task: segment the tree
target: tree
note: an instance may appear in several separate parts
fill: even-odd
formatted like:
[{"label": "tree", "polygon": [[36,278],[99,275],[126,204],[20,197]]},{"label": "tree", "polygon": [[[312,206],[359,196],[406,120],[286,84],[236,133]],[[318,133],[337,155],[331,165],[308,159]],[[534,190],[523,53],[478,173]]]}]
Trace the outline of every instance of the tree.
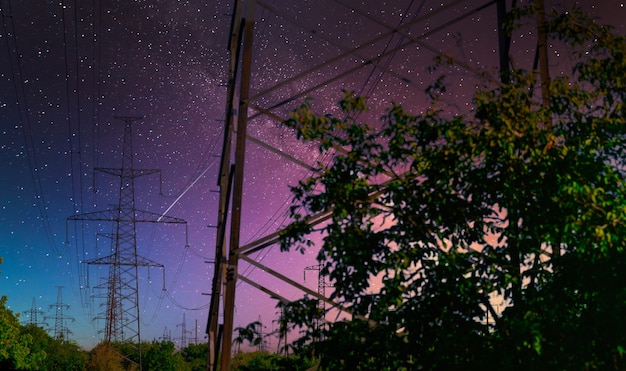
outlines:
[{"label": "tree", "polygon": [[41,352],[46,353],[46,358],[41,364],[40,370],[77,370],[75,371],[84,370],[88,360],[88,354],[83,350],[74,342],[54,339],[42,328],[32,324],[23,326],[21,330],[22,334],[27,334],[31,337],[32,341],[30,348],[32,353]]},{"label": "tree", "polygon": [[99,371],[121,371],[125,369],[122,366],[122,361],[123,359],[120,353],[109,342],[103,341],[97,345],[91,350],[87,367],[88,370]]},{"label": "tree", "polygon": [[170,341],[162,341],[160,342],[154,341],[151,343],[146,343],[142,344],[143,364],[145,370],[157,370],[182,371],[191,369],[186,363],[182,355],[176,351],[174,343]]},{"label": "tree", "polygon": [[278,356],[267,352],[257,351],[252,352],[238,352],[234,358],[232,367],[234,371],[263,370],[267,371],[274,370],[279,370],[277,363]]},{"label": "tree", "polygon": [[[309,335],[325,369],[476,369],[487,364],[506,369],[626,369],[626,254],[626,165],[624,155],[626,135],[626,39],[595,23],[576,10],[563,14],[551,14],[542,30],[555,42],[566,44],[576,62],[571,75],[541,81],[544,94],[537,96],[537,71],[511,70],[505,83],[494,83],[475,92],[473,109],[465,114],[451,114],[438,108],[438,94],[445,90],[445,79],[440,79],[427,90],[433,101],[431,108],[420,114],[411,114],[395,103],[382,118],[382,129],[374,130],[357,119],[367,107],[365,98],[346,93],[340,104],[341,116],[316,114],[308,101],[294,111],[284,125],[294,129],[301,140],[318,142],[320,151],[335,154],[332,163],[319,163],[316,173],[293,188],[292,223],[281,236],[281,250],[310,248],[316,233],[323,239],[318,259],[334,288],[331,298],[352,310],[352,319],[329,325],[320,341]],[[306,216],[328,211],[334,212],[329,223],[314,227],[307,223]],[[532,6],[515,13],[516,18],[531,15],[539,8]],[[502,312],[495,306],[494,298],[507,308]],[[340,146],[350,151],[334,151]]]},{"label": "tree", "polygon": [[[38,370],[46,356],[46,353],[42,351],[31,352],[32,338],[30,335],[21,332],[21,326],[16,315],[6,307],[7,296],[0,296],[0,368],[4,370],[19,369],[29,369]],[[2,258],[0,258],[0,265],[2,262]]]},{"label": "tree", "polygon": [[253,346],[257,346],[261,344],[262,340],[262,335],[259,331],[261,324],[258,320],[250,323],[244,327],[238,327],[234,329],[238,334],[236,338],[233,340],[238,346],[238,353],[241,349],[241,345],[246,341]]},{"label": "tree", "polygon": [[310,370],[315,364],[310,358],[293,355],[287,356],[283,356],[262,351],[255,351],[253,352],[239,352],[233,359],[233,363],[232,367],[233,371],[277,371],[281,370],[298,371]]},{"label": "tree", "polygon": [[88,353],[81,349],[79,345],[71,341],[63,341],[55,339],[52,339],[49,348],[45,351],[48,355],[45,362],[45,366],[41,370],[53,370],[80,371],[85,369],[88,361]]},{"label": "tree", "polygon": [[207,365],[208,343],[195,344],[191,343],[185,348],[180,351],[180,353],[189,366],[192,371],[203,371],[207,369]]}]

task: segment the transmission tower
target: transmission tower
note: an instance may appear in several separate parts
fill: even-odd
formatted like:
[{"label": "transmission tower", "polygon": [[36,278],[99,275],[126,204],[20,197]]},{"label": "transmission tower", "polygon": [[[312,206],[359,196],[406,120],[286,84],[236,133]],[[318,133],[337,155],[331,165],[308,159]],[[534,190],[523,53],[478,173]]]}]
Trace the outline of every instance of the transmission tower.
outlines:
[{"label": "transmission tower", "polygon": [[[331,286],[325,281],[325,277],[321,274],[323,266],[322,264],[315,265],[304,267],[304,279],[306,282],[306,271],[314,270],[318,272],[318,286],[317,291],[320,296],[325,297],[325,288]],[[321,318],[323,318],[325,309],[325,301],[318,298],[318,308]]]},{"label": "transmission tower", "polygon": [[[55,308],[55,316],[45,317],[46,318],[54,318],[54,322],[53,337],[58,340],[67,340],[67,337],[71,332],[65,325],[66,320],[70,320],[73,322],[76,320],[72,317],[68,317],[64,315],[64,309],[68,309],[69,305],[63,303],[62,298],[62,290],[63,286],[57,286],[58,289],[57,300],[55,304],[50,304],[49,309]],[[34,304],[34,298],[33,301]]]},{"label": "transmission tower", "polygon": [[39,327],[44,327],[41,325],[48,325],[46,324],[48,323],[44,322],[39,323],[38,318],[39,314],[45,318],[45,313],[41,310],[37,309],[36,302],[35,304],[35,299],[33,296],[31,308],[30,310],[22,311],[22,314],[28,316],[28,323],[29,325],[33,325]]},{"label": "transmission tower", "polygon": [[[451,2],[429,1],[393,1],[407,7],[400,17],[377,17],[371,10],[349,1],[341,0],[315,2],[315,7],[328,7],[329,12],[317,20],[317,25],[328,22],[327,15],[352,26],[345,32],[352,32],[353,38],[349,45],[335,37],[329,30],[316,29],[315,13],[302,2],[283,2],[281,6],[271,6],[255,0],[235,0],[233,9],[228,46],[230,58],[228,67],[223,145],[218,181],[220,192],[218,208],[214,275],[211,284],[211,300],[207,325],[209,370],[230,370],[230,364],[236,291],[239,282],[244,282],[283,302],[291,301],[276,292],[239,272],[239,261],[252,266],[346,313],[350,313],[350,308],[343,306],[300,284],[284,274],[250,257],[254,253],[278,243],[283,229],[261,237],[255,241],[241,245],[241,221],[244,193],[244,166],[250,158],[245,157],[247,141],[304,169],[314,170],[309,164],[275,146],[272,137],[267,143],[248,132],[248,124],[263,125],[268,121],[282,122],[286,120],[285,113],[297,108],[298,102],[307,97],[321,98],[321,107],[330,90],[353,90],[375,102],[398,100],[429,102],[424,90],[429,82],[421,78],[431,72],[422,66],[432,63],[433,58],[456,61],[453,67],[478,82],[487,68],[499,69],[503,82],[508,78],[511,38],[504,26],[506,10],[516,8],[516,1],[500,0],[477,2],[459,0]],[[275,73],[275,84],[268,84],[266,75],[257,74],[253,62],[261,60],[274,61],[283,65],[286,61],[271,59],[293,54],[293,48],[275,44],[272,54],[253,46],[255,37],[269,43],[272,38],[266,27],[255,28],[255,15],[257,11],[263,12],[264,21],[289,28],[295,44],[306,46],[311,51],[308,62],[299,59],[295,72],[287,76]],[[475,26],[473,19],[490,19],[489,29],[498,31],[496,37],[481,39],[480,45],[498,52],[498,59],[491,62],[466,58],[464,49],[480,39],[472,37],[472,43],[459,40],[434,45],[433,40],[441,35],[447,40],[470,23]],[[324,223],[332,217],[333,209],[306,216],[305,221],[312,226]],[[377,120],[380,116],[375,109],[361,120]],[[390,92],[382,87],[391,82],[402,88]],[[294,17],[308,10],[310,17]],[[348,153],[348,148],[333,148],[339,152]],[[219,323],[219,315],[223,313],[223,324]],[[267,185],[276,188],[275,181]],[[545,52],[540,60],[546,61]]]},{"label": "transmission tower", "polygon": [[256,327],[256,331],[260,339],[257,350],[260,351],[265,352],[267,349],[266,336],[271,334],[264,331],[265,327],[263,324],[261,315],[259,315]]},{"label": "transmission tower", "polygon": [[278,323],[278,330],[276,330],[278,333],[278,341],[276,353],[279,354],[281,353],[281,348],[280,346],[282,341],[284,345],[283,348],[285,358],[288,356],[288,327],[285,318],[284,307],[280,306],[280,314],[278,319],[273,321],[274,322]]},{"label": "transmission tower", "polygon": [[318,264],[316,265],[308,266],[304,268],[304,279],[306,282],[306,271],[310,271],[313,270],[318,272],[318,285],[317,289],[318,297],[318,301],[317,305],[318,309],[318,317],[315,321],[315,327],[317,331],[317,336],[321,338],[321,331],[324,324],[325,318],[326,302],[320,298],[326,297],[326,287],[331,287],[331,285],[327,283],[323,274],[322,275],[323,264]]},{"label": "transmission tower", "polygon": [[[141,344],[139,299],[138,290],[138,267],[156,267],[163,268],[163,265],[138,254],[137,249],[137,223],[157,223],[186,224],[186,220],[137,209],[135,203],[135,178],[160,173],[160,169],[138,169],[134,167],[134,154],[132,142],[132,124],[143,117],[115,117],[124,122],[123,152],[121,168],[95,168],[96,171],[119,177],[119,202],[115,207],[106,210],[69,216],[68,220],[76,221],[80,220],[114,222],[113,232],[110,236],[112,241],[111,254],[103,257],[87,261],[87,264],[98,265],[109,265],[109,271],[107,283],[106,306],[104,315],[105,323],[104,333],[106,341],[119,341]],[[139,367],[141,370],[141,351],[139,347]]]},{"label": "transmission tower", "polygon": [[191,331],[187,330],[186,327],[186,322],[185,313],[183,313],[183,317],[182,322],[183,323],[177,324],[177,327],[181,327],[181,335],[180,339],[181,343],[180,348],[182,349],[187,347],[187,334],[191,334]]},{"label": "transmission tower", "polygon": [[165,327],[164,330],[162,337],[160,337],[161,340],[166,342],[170,342],[172,338],[171,337],[171,329],[169,332],[166,325]]}]

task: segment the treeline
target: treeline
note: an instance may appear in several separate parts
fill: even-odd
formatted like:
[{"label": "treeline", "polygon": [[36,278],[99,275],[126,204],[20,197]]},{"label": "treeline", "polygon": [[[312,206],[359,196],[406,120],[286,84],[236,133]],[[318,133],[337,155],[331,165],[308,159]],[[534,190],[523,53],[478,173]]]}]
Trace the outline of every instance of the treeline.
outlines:
[{"label": "treeline", "polygon": [[[38,370],[47,371],[60,370],[71,371],[92,370],[96,371],[139,370],[139,348],[137,344],[117,342],[102,342],[89,351],[83,349],[75,342],[51,337],[45,330],[34,325],[21,325],[17,317],[5,307],[6,296],[0,302],[0,370]],[[176,349],[174,343],[167,341],[154,341],[141,343],[142,363],[142,370],[181,370],[185,371],[206,370],[207,344],[192,345],[180,350]]]},{"label": "treeline", "polygon": [[[73,341],[54,339],[43,329],[34,325],[22,325],[15,314],[5,307],[6,295],[0,299],[0,370],[84,371],[106,371],[139,370],[139,349],[138,344],[118,342],[102,342],[89,351],[83,349]],[[177,371],[195,371],[206,370],[207,355],[208,353],[207,344],[191,344],[185,348],[178,350],[172,341],[154,341],[141,343],[142,370]],[[308,358],[296,356],[284,356],[262,352],[242,353],[233,358],[233,370],[304,370],[310,367],[312,363]]]}]

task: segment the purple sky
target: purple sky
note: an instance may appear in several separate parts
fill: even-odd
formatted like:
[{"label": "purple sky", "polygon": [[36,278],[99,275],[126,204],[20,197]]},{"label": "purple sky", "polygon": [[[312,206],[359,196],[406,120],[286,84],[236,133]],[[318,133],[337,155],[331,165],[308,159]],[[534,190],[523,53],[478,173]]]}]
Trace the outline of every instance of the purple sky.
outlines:
[{"label": "purple sky", "polygon": [[[161,195],[158,176],[141,177],[136,184],[136,207],[187,220],[189,248],[185,248],[185,228],[174,225],[140,225],[138,232],[138,254],[165,265],[165,269],[140,269],[141,339],[159,339],[167,328],[173,338],[180,338],[182,317],[185,312],[189,339],[194,339],[197,319],[199,340],[204,338],[210,287],[214,267],[206,261],[214,257],[217,192],[217,177],[222,141],[228,59],[227,45],[232,1],[64,1],[54,2],[1,0],[0,63],[0,255],[5,261],[0,267],[0,294],[8,296],[8,306],[15,312],[30,311],[33,298],[54,326],[54,310],[48,307],[57,301],[57,286],[63,286],[63,302],[71,306],[64,313],[77,321],[66,323],[73,332],[70,338],[89,348],[102,339],[103,320],[92,320],[104,310],[100,286],[107,280],[108,268],[84,265],[84,261],[109,254],[110,240],[97,234],[111,233],[111,223],[65,223],[68,216],[105,209],[117,202],[117,178],[93,171],[94,167],[121,167],[123,124],[113,116],[144,116],[134,128],[135,167],[161,169]],[[427,70],[438,50],[453,56],[470,68],[455,66],[448,70],[450,89],[444,101],[454,110],[466,112],[471,102],[471,92],[477,82],[475,71],[495,72],[498,62],[495,5],[488,6],[452,23],[488,1],[408,1],[288,1],[258,2],[255,17],[254,61],[251,86],[252,104],[269,109],[281,118],[308,96],[319,110],[333,111],[343,88],[368,96],[372,109],[362,119],[373,125],[393,100],[415,113],[427,107],[423,91],[434,78]],[[290,199],[288,187],[307,175],[308,170],[248,141],[241,242],[250,242],[284,227]],[[275,120],[251,110],[248,134],[310,165],[321,159],[313,146],[301,144]],[[312,271],[303,282],[303,268],[315,264],[316,251],[280,253],[275,245],[256,254],[255,258],[315,290],[318,279]],[[270,332],[275,315],[275,300],[243,283],[238,286],[235,327],[260,319]],[[583,7],[624,33],[626,12],[623,1],[577,1]],[[532,22],[514,34],[511,50],[516,65],[531,69],[535,42]],[[289,298],[298,299],[302,293],[241,262],[239,272]],[[550,61],[555,72],[569,64],[564,51],[551,44]],[[415,22],[404,30],[412,37],[384,36],[392,27]],[[574,1],[545,1],[549,7],[570,6]],[[382,54],[374,64],[361,64]]]}]

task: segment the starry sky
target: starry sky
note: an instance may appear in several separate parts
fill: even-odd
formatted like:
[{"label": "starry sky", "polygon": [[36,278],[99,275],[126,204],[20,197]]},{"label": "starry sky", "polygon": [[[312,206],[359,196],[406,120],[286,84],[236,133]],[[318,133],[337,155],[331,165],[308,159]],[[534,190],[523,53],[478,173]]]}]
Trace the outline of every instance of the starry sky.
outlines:
[{"label": "starry sky", "polygon": [[[227,47],[234,1],[93,0],[89,1],[0,0],[0,240],[0,294],[8,296],[8,306],[27,323],[34,298],[39,319],[52,327],[60,286],[71,339],[88,348],[102,340],[104,300],[108,268],[84,263],[109,254],[112,223],[67,221],[69,216],[107,209],[118,202],[119,178],[93,171],[99,167],[120,168],[122,159],[124,124],[117,116],[139,116],[144,118],[132,124],[135,168],[160,169],[159,174],[139,178],[135,185],[136,208],[184,219],[188,227],[155,223],[138,226],[138,254],[166,266],[162,268],[140,268],[139,288],[142,340],[160,339],[166,334],[180,343],[185,313],[187,341],[204,340],[213,267],[218,194],[217,179],[224,121],[229,54]],[[288,187],[307,175],[310,171],[288,157],[310,164],[329,159],[318,154],[314,145],[298,143],[292,132],[280,126],[278,120],[308,97],[316,109],[334,112],[343,88],[369,97],[370,110],[359,118],[373,125],[393,100],[417,113],[428,106],[423,90],[437,77],[427,70],[436,55],[448,54],[460,63],[439,72],[447,74],[450,87],[442,100],[451,111],[466,112],[471,106],[471,91],[480,83],[476,73],[496,74],[498,64],[496,10],[491,1],[465,0],[366,0],[258,1],[255,10],[250,120],[248,129],[241,238],[244,245],[286,226],[290,197]],[[314,290],[318,286],[315,272],[303,274],[305,267],[315,265],[315,248],[305,253],[280,253],[275,245],[252,255],[256,259]],[[237,291],[235,327],[260,319],[269,333],[276,324],[275,300],[241,282]],[[626,7],[621,0],[546,0],[547,7],[561,9],[576,4],[625,34]],[[516,65],[532,69],[535,40],[534,24],[527,23],[512,36],[511,55]],[[239,272],[290,299],[300,298],[302,293],[241,262]],[[568,69],[567,52],[557,44],[549,45],[552,74]],[[389,31],[399,27],[403,34]]]}]

